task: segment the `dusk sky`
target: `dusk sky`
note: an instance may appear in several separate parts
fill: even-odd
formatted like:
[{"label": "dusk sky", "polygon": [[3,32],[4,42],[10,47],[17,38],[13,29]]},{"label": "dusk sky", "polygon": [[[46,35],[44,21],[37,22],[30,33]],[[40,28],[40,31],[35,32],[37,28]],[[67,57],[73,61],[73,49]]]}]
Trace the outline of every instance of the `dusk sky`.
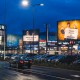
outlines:
[{"label": "dusk sky", "polygon": [[[43,6],[37,6],[36,5],[34,14],[35,18],[35,28],[39,28],[41,31],[45,31],[45,26],[44,24],[48,23],[49,25],[49,31],[53,31],[56,32],[57,30],[57,21],[64,20],[71,20],[80,19],[80,0],[28,0],[29,2],[29,6],[25,7],[22,6],[21,3],[22,0],[5,0],[0,0],[0,24],[4,24],[4,22],[7,27],[7,29],[6,29],[8,34],[22,34],[22,30],[27,29],[32,29],[32,27],[33,23],[32,25],[33,18],[32,5],[39,4],[39,3],[43,3],[45,5]],[[5,6],[5,1],[6,1],[6,9]],[[4,19],[6,19],[5,23],[4,20]],[[3,17],[7,16],[6,17],[6,18]]]}]

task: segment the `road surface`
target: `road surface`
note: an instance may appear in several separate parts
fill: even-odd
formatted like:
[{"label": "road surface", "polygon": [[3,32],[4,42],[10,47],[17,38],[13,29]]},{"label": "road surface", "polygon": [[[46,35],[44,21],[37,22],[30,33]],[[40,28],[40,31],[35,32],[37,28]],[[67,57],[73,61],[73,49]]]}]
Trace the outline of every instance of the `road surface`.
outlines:
[{"label": "road surface", "polygon": [[24,69],[10,68],[8,64],[9,63],[4,62],[0,62],[0,80],[80,80],[80,72],[79,71],[75,71],[62,69],[56,68],[58,69],[54,68],[51,68],[39,66],[32,66],[32,68],[30,69]]}]

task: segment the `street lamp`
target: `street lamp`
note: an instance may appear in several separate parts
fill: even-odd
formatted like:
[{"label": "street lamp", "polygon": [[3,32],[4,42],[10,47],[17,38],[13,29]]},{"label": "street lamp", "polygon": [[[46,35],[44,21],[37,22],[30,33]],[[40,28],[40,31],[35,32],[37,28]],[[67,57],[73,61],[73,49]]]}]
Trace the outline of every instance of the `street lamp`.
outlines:
[{"label": "street lamp", "polygon": [[[32,27],[33,25],[33,31],[34,33],[35,22],[35,7],[38,6],[44,6],[44,4],[40,3],[41,4],[36,4],[32,5],[32,12],[33,18],[32,25],[33,23]],[[29,4],[28,0],[22,0],[22,5],[26,7],[26,6],[30,5]],[[33,35],[33,55],[34,53],[34,34]]]},{"label": "street lamp", "polygon": [[[32,9],[33,17],[33,31],[34,33],[35,26],[35,7],[38,6],[44,6],[44,4],[40,3],[42,4],[38,4],[32,5]],[[34,34],[33,35],[33,55],[34,53]],[[39,48],[39,47],[38,46],[38,48]]]},{"label": "street lamp", "polygon": [[26,7],[27,6],[29,5],[29,1],[27,0],[22,0],[22,3],[21,1],[22,6]]},{"label": "street lamp", "polygon": [[[3,25],[4,29],[4,59],[5,61],[5,54],[6,50],[5,52],[6,48],[5,47],[6,47],[5,43],[6,45],[6,38],[5,40],[6,35],[5,32],[5,28]],[[4,18],[4,26],[6,24],[6,9],[7,11],[6,6],[6,0],[5,0],[4,5],[4,13],[5,13]]]}]

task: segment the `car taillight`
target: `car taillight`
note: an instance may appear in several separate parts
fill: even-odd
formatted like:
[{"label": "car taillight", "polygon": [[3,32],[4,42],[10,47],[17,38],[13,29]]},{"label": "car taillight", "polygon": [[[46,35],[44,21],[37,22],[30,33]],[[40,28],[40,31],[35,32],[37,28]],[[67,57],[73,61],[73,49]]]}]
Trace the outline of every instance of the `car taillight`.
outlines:
[{"label": "car taillight", "polygon": [[30,63],[32,63],[32,60],[30,60]]},{"label": "car taillight", "polygon": [[20,60],[20,63],[23,64],[23,62],[24,61]]}]

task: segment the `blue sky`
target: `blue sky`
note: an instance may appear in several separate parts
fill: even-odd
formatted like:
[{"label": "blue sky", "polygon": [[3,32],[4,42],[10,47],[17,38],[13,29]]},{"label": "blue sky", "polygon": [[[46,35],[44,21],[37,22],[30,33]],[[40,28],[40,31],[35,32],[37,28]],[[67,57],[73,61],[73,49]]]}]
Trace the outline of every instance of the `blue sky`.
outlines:
[{"label": "blue sky", "polygon": [[21,1],[23,0],[6,0],[6,9],[5,6],[5,0],[0,0],[0,24],[4,24],[4,19],[5,19],[4,17],[6,16],[5,24],[7,27],[7,33],[10,34],[21,34],[22,32],[22,30],[27,29],[32,29],[32,20],[33,18],[32,13],[33,15],[32,11],[32,7],[31,5],[39,3],[43,3],[44,5],[43,7],[39,6],[35,7],[35,14],[34,12],[35,18],[35,28],[40,28],[41,31],[45,31],[45,26],[44,24],[48,23],[49,25],[49,31],[53,31],[56,32],[57,30],[57,21],[64,20],[80,19],[80,0],[27,0],[29,1],[29,5],[28,7],[24,7],[21,5]]}]

